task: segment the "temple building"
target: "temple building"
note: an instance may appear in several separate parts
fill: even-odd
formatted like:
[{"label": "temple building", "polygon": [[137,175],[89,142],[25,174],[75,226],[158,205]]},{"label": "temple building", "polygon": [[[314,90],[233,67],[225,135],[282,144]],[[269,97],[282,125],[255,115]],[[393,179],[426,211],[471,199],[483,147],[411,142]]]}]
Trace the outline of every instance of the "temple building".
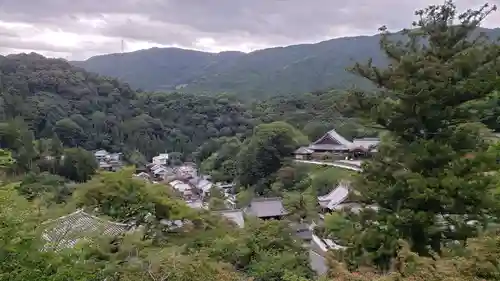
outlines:
[{"label": "temple building", "polygon": [[295,155],[296,159],[307,160],[320,157],[317,157],[323,154],[328,154],[342,158],[348,157],[349,158],[359,158],[368,157],[375,152],[379,142],[379,138],[358,138],[351,141],[348,140],[332,129],[320,138],[306,147],[301,147],[295,151]]}]

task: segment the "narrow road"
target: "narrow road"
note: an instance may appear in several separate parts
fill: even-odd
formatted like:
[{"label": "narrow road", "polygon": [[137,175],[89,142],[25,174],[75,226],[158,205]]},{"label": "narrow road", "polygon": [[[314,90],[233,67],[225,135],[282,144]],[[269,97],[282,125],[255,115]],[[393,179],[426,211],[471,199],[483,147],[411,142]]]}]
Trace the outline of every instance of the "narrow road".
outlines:
[{"label": "narrow road", "polygon": [[310,164],[321,165],[332,166],[336,167],[350,170],[360,172],[362,171],[361,168],[356,167],[344,164],[331,162],[312,161],[310,160],[293,160],[296,162]]}]

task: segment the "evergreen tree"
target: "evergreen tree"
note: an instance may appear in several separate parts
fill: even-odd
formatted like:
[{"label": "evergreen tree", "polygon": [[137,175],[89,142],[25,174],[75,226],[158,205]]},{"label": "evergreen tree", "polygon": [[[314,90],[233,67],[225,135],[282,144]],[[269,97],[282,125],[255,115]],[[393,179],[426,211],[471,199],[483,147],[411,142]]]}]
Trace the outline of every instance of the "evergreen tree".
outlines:
[{"label": "evergreen tree", "polygon": [[465,243],[470,236],[474,236],[477,232],[470,222],[474,220],[484,227],[486,217],[494,212],[495,203],[490,194],[493,183],[492,176],[486,172],[496,167],[496,162],[492,154],[488,152],[487,130],[483,124],[474,123],[475,117],[465,104],[485,97],[494,91],[499,79],[499,47],[477,32],[480,23],[497,8],[486,5],[477,10],[468,10],[460,15],[452,1],[448,1],[441,5],[434,5],[415,13],[420,19],[413,23],[413,29],[403,31],[409,40],[394,42],[392,35],[382,28],[381,48],[392,62],[387,69],[376,68],[370,61],[365,65],[355,64],[353,72],[370,80],[380,88],[380,96],[358,92],[351,94],[351,104],[359,113],[388,132],[388,137],[382,143],[376,156],[366,164],[355,186],[369,203],[377,204],[380,209],[376,213],[365,211],[358,218],[365,228],[349,238],[353,256],[363,256],[381,265],[387,265],[395,253],[398,239],[407,239],[413,250],[421,255],[429,255],[431,250],[439,254],[444,243],[451,240],[460,240]]},{"label": "evergreen tree", "polygon": [[55,133],[51,139],[50,148],[51,156],[55,157],[56,159],[60,159],[64,152],[64,149],[62,143],[59,138],[57,134],[56,135]]}]

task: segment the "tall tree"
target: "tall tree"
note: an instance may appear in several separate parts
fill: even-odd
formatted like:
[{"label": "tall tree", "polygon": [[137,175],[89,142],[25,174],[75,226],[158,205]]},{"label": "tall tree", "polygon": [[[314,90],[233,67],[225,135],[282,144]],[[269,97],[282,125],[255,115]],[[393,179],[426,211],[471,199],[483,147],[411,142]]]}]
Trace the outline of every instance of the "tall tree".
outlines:
[{"label": "tall tree", "polygon": [[[447,1],[442,5],[434,5],[415,13],[420,19],[414,23],[412,29],[403,31],[409,40],[394,42],[392,35],[382,28],[381,48],[392,62],[387,69],[376,68],[370,61],[365,65],[355,64],[353,72],[373,82],[380,90],[380,95],[357,92],[351,95],[352,106],[360,113],[388,132],[388,137],[382,144],[376,157],[366,164],[356,186],[368,202],[377,204],[380,208],[377,214],[366,222],[366,230],[350,238],[364,249],[355,254],[370,253],[375,256],[380,253],[386,256],[378,262],[387,262],[395,254],[395,249],[381,250],[396,245],[388,241],[387,237],[402,238],[409,240],[412,249],[419,254],[429,254],[429,248],[440,254],[444,242],[455,239],[457,232],[449,225],[466,225],[469,220],[477,220],[482,224],[493,210],[495,204],[489,194],[492,187],[492,176],[486,172],[496,167],[496,162],[487,151],[489,144],[486,138],[484,125],[471,122],[476,119],[471,111],[463,109],[466,103],[485,97],[494,91],[499,79],[499,47],[477,32],[480,24],[496,7],[485,5],[477,10],[468,10],[460,15],[452,1]],[[459,239],[465,241],[475,231],[468,231]],[[368,233],[375,233],[380,239],[369,237]],[[472,152],[475,157],[466,157]]]},{"label": "tall tree", "polygon": [[84,182],[90,179],[92,175],[94,175],[98,166],[93,154],[83,149],[79,148],[71,148],[65,150],[64,158],[58,170],[59,175],[71,180],[78,182]]},{"label": "tall tree", "polygon": [[295,192],[291,192],[285,193],[283,204],[289,215],[290,220],[298,222],[311,221],[317,217],[318,211],[318,205],[317,198],[314,193],[309,190],[303,193]]},{"label": "tall tree", "polygon": [[128,168],[115,173],[111,172],[104,172],[95,177],[80,187],[75,193],[74,198],[78,206],[88,208],[95,211],[100,214],[108,216],[118,221],[128,223],[135,222],[137,225],[148,222],[152,215],[155,222],[163,219],[170,220],[184,219],[192,215],[192,210],[182,202],[171,197],[167,190],[163,189],[158,189],[132,177],[133,169]]},{"label": "tall tree", "polygon": [[[290,157],[295,149],[302,144],[307,143],[307,138],[301,133],[288,123],[282,122],[275,122],[267,124],[263,124],[256,127],[251,138],[247,139],[238,155],[237,167],[239,183],[244,186],[257,184],[261,187],[266,185],[265,183],[270,180],[269,176],[273,174],[280,169],[287,157]],[[259,193],[263,193],[262,187],[255,191]]]},{"label": "tall tree", "polygon": [[50,153],[52,154],[51,156],[55,157],[58,161],[64,152],[64,149],[62,143],[57,134],[53,134],[53,137],[51,138],[50,147]]}]

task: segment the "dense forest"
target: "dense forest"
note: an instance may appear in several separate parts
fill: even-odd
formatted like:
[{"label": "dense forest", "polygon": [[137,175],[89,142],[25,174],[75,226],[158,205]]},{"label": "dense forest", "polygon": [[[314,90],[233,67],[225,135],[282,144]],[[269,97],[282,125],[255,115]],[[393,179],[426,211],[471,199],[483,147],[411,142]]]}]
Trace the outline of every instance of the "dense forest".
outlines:
[{"label": "dense forest", "polygon": [[[381,29],[380,48],[391,61],[387,69],[362,60],[352,67],[351,72],[377,86],[377,91],[329,91],[274,97],[249,103],[227,94],[213,96],[135,91],[125,83],[85,71],[62,60],[48,59],[35,54],[11,55],[1,58],[0,145],[0,281],[106,280],[111,281],[147,280],[214,281],[321,281],[500,280],[500,161],[500,143],[491,134],[499,130],[500,46],[477,32],[478,25],[497,8],[486,5],[460,14],[451,0],[416,12],[417,21],[402,33],[409,39],[397,42],[385,29]],[[181,159],[195,161],[204,172],[221,181],[235,181],[238,207],[245,207],[254,196],[281,196],[288,212],[282,220],[264,220],[248,217],[241,228],[218,215],[222,192],[209,193],[210,210],[190,208],[169,185],[160,185],[134,178],[134,166],[115,172],[100,172],[91,150],[123,151],[129,164],[141,165],[158,152],[176,152]],[[291,161],[290,156],[297,147],[308,143],[333,127],[348,138],[380,135],[382,140],[374,156],[363,164],[359,173]],[[341,210],[326,214],[313,231],[322,237],[334,240],[341,247],[327,251],[328,269],[324,276],[317,276],[308,259],[308,249],[294,234],[292,225],[319,222],[318,195],[324,195],[340,179],[348,179],[361,208],[357,211]],[[79,241],[58,235],[58,218],[70,218],[78,215],[114,226],[113,234],[98,228]]]},{"label": "dense forest", "polygon": [[[347,90],[354,86],[363,89],[375,89],[372,83],[345,70],[358,61],[365,61],[371,58],[376,65],[385,65],[388,60],[379,47],[380,35],[338,38],[314,44],[305,44],[259,50],[250,53],[232,52],[210,53],[173,48],[156,48],[128,53],[101,55],[82,61],[72,63],[93,72],[118,78],[129,83],[134,87],[150,90],[171,91],[180,91],[184,93],[207,94],[232,93],[240,98],[249,99],[302,93],[331,88]],[[493,38],[500,37],[500,28],[495,29],[480,29]]]},{"label": "dense forest", "polygon": [[340,110],[335,107],[345,93],[339,92],[325,92],[287,97],[281,97],[250,103],[245,103],[229,95],[210,96],[189,94],[136,92],[127,85],[116,80],[94,74],[73,66],[62,60],[48,59],[36,54],[22,54],[2,57],[0,61],[3,92],[0,108],[2,121],[10,120],[20,116],[34,133],[35,139],[52,138],[55,133],[65,146],[73,147],[77,146],[89,150],[103,149],[125,153],[129,158],[140,159],[143,155],[148,159],[160,152],[178,152],[187,157],[206,141],[215,138],[250,134],[256,124],[281,120],[291,122],[300,129],[304,129],[313,139],[337,124],[340,131],[350,136],[366,134],[360,126],[352,128],[353,118],[344,118]]}]

